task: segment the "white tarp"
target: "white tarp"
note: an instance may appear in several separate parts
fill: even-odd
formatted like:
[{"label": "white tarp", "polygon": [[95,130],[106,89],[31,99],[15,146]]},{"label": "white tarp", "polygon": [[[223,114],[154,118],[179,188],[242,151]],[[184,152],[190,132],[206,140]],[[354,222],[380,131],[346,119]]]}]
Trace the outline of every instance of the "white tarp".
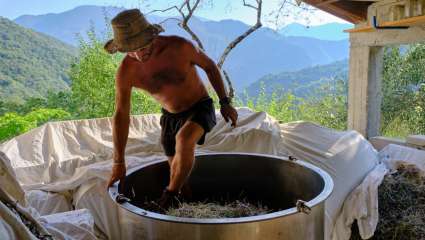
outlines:
[{"label": "white tarp", "polygon": [[4,192],[6,194],[11,198],[16,200],[19,203],[25,206],[26,206],[25,193],[21,187],[16,179],[16,177],[13,169],[11,165],[10,161],[4,153],[0,152],[0,187]]},{"label": "white tarp", "polygon": [[326,239],[332,239],[332,234],[336,219],[341,212],[341,208],[347,196],[356,186],[360,184],[368,172],[374,168],[378,161],[378,156],[376,151],[371,144],[358,133],[354,131],[338,131],[307,122],[296,122],[281,125],[284,148],[293,156],[313,164],[323,169],[332,176],[334,183],[334,188],[333,192],[325,204],[325,233]]},{"label": "white tarp", "polygon": [[409,147],[394,144],[390,144],[380,151],[379,155],[383,162],[391,169],[396,169],[401,164],[411,164],[417,167],[421,172],[425,172],[425,151],[416,149]]},{"label": "white tarp", "polygon": [[[107,196],[105,184],[110,175],[112,152],[111,118],[102,119],[84,120],[49,123],[11,140],[0,146],[0,150],[13,160],[12,165],[20,182],[26,190],[41,190],[65,194],[72,192],[72,204],[78,208],[87,208],[93,214],[97,232],[110,239],[126,239],[126,233],[121,231],[116,205]],[[217,114],[218,124],[207,136],[206,144],[197,148],[197,152],[250,152],[286,156],[290,154],[300,159],[305,160],[327,171],[333,178],[335,185],[334,193],[326,203],[326,231],[330,232],[346,196],[362,181],[364,176],[377,164],[377,153],[364,138],[354,131],[340,132],[307,123],[294,123],[279,125],[277,121],[264,113],[256,113],[246,108],[238,109],[239,115],[238,127],[234,129]],[[126,150],[126,162],[128,170],[144,163],[164,158],[159,140],[160,134],[159,115],[151,114],[131,117],[129,138]]]},{"label": "white tarp", "polygon": [[40,190],[31,190],[26,192],[26,198],[29,206],[35,209],[41,216],[70,211],[72,210],[71,199],[70,201],[71,196],[66,196],[65,194],[49,192]]},{"label": "white tarp", "polygon": [[[110,118],[49,123],[11,140],[2,145],[0,149],[13,160],[12,165],[19,181],[26,190],[39,190],[66,193],[73,189],[73,204],[78,208],[88,208],[94,217],[97,230],[110,239],[125,239],[121,232],[119,219],[116,206],[107,195],[105,184],[110,175],[111,163],[112,155],[112,123]],[[248,109],[243,108],[239,110],[238,127],[234,129],[217,114],[218,124],[207,136],[206,145],[198,147],[197,152],[235,151],[240,152],[252,152],[279,155],[286,155],[281,143],[280,127],[278,123],[265,113],[254,113]],[[126,149],[126,162],[128,170],[135,167],[148,162],[164,158],[159,138],[160,134],[159,115],[155,114],[131,117],[129,137]],[[38,201],[31,199],[33,203]],[[40,210],[44,206],[38,206]]]},{"label": "white tarp", "polygon": [[[39,234],[45,236],[51,236],[56,240],[93,240],[97,239],[94,233],[94,221],[89,211],[85,209],[80,210],[48,215],[44,216],[40,216],[37,211],[31,208],[25,208],[15,201],[5,192],[0,187],[0,239],[7,240],[38,239],[29,229],[22,220],[20,216],[23,216],[30,222],[32,226],[36,228]],[[15,211],[11,210],[10,206],[14,206]],[[6,204],[10,204],[9,208]]]},{"label": "white tarp", "polygon": [[379,219],[378,204],[378,188],[388,171],[387,167],[382,163],[376,166],[367,176],[360,185],[353,190],[347,198],[342,209],[342,213],[338,216],[333,233],[333,240],[349,240],[351,235],[351,226],[356,219],[360,235],[364,240],[372,237],[377,225]]},{"label": "white tarp", "polygon": [[43,216],[38,219],[52,236],[57,240],[93,240],[97,239],[94,233],[94,220],[90,213],[88,209],[81,209],[79,210],[71,211]]},{"label": "white tarp", "polygon": [[378,204],[378,187],[382,182],[386,174],[396,170],[400,164],[411,164],[418,168],[422,174],[425,174],[425,151],[418,150],[413,148],[392,144],[390,144],[379,152],[379,156],[381,163],[372,170],[363,181],[347,198],[344,204],[342,212],[338,217],[334,233],[335,240],[349,240],[351,233],[351,228],[352,224],[356,219],[359,228],[359,232],[362,239],[368,239],[373,236],[379,219]]},{"label": "white tarp", "polygon": [[[93,240],[97,238],[94,235],[94,221],[89,211],[85,209],[80,210],[41,216],[40,212],[30,206],[26,206],[25,195],[23,190],[16,180],[14,172],[10,165],[11,161],[0,151],[0,240],[7,240],[37,239],[30,231],[21,219],[22,215],[35,226],[40,234],[53,236],[56,240]],[[45,200],[44,206],[49,204],[55,207],[46,210],[58,211],[62,203],[55,202],[59,199],[52,194],[45,198],[39,200]],[[10,210],[12,205],[15,209],[15,211]],[[33,196],[32,199],[38,199]]]},{"label": "white tarp", "polygon": [[[18,181],[23,185],[24,189],[42,189],[52,191],[63,191],[75,188],[93,178],[108,179],[111,167],[110,162],[113,156],[111,118],[82,120],[48,123],[27,133],[17,137],[3,144],[0,148],[12,160],[12,166],[16,173]],[[249,109],[244,108],[239,110],[240,118],[238,122],[238,127],[234,129],[227,124],[218,115],[218,124],[207,136],[207,144],[196,149],[201,152],[216,151],[226,152],[231,151],[255,152],[280,155],[282,150],[278,123],[270,117],[264,113],[252,113]],[[126,149],[126,157],[129,168],[163,157],[162,149],[160,143],[160,134],[159,115],[155,114],[131,117],[129,137]]]}]

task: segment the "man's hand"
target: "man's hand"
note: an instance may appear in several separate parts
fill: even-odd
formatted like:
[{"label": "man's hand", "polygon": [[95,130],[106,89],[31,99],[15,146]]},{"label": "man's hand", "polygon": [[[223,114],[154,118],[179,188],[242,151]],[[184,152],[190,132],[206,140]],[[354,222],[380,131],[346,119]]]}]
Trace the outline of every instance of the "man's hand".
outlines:
[{"label": "man's hand", "polygon": [[236,127],[237,120],[238,118],[238,114],[235,108],[233,107],[229,104],[225,104],[221,106],[220,111],[222,115],[226,122],[228,122],[230,119],[232,123],[231,126]]},{"label": "man's hand", "polygon": [[108,187],[112,186],[113,184],[119,180],[121,181],[122,183],[126,175],[126,167],[124,162],[121,163],[113,163],[112,169],[112,173],[110,179],[108,183]]}]

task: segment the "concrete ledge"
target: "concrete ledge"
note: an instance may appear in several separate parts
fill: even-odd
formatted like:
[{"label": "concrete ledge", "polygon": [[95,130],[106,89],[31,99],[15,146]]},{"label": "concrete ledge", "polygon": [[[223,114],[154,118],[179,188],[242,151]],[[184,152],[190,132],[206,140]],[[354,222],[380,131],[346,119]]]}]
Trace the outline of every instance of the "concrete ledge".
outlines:
[{"label": "concrete ledge", "polygon": [[417,135],[413,136],[412,134],[411,136],[407,137],[408,141],[402,139],[386,137],[382,136],[374,137],[369,139],[369,142],[374,146],[376,150],[380,151],[381,150],[389,144],[394,144],[411,147],[416,149],[425,150],[425,146],[423,144],[422,146],[422,141],[425,136],[421,136],[419,141]]},{"label": "concrete ledge", "polygon": [[374,147],[377,151],[379,151],[389,144],[395,144],[400,145],[407,146],[406,142],[402,139],[393,138],[380,136],[376,136],[378,137],[373,137],[369,139],[369,141]]},{"label": "concrete ledge", "polygon": [[406,138],[406,141],[408,144],[418,146],[422,148],[425,148],[425,135],[411,135]]}]

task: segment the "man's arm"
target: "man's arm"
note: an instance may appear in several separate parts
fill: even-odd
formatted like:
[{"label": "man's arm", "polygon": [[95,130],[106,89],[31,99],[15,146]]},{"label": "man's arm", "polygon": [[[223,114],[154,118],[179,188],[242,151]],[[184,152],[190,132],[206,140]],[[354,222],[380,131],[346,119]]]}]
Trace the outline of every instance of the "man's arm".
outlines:
[{"label": "man's arm", "polygon": [[122,65],[118,71],[116,78],[115,115],[114,113],[112,127],[114,151],[113,157],[113,161],[112,174],[108,186],[110,186],[115,182],[119,180],[123,180],[125,176],[126,171],[125,162],[125,149],[128,137],[130,118],[130,108],[131,90],[131,86],[130,81],[126,81],[123,76],[122,72]]},{"label": "man's arm", "polygon": [[223,116],[226,122],[230,120],[232,121],[232,126],[236,126],[238,115],[236,110],[232,107],[228,101],[222,101],[228,99],[228,97],[225,90],[224,83],[219,70],[217,66],[214,61],[210,58],[200,49],[196,47],[191,43],[187,41],[185,44],[186,46],[185,48],[191,58],[193,64],[197,65],[203,69],[206,73],[210,82],[217,94],[220,100],[220,109]]},{"label": "man's arm", "polygon": [[224,83],[219,70],[214,61],[207,56],[202,50],[194,46],[190,43],[190,46],[188,46],[190,53],[191,51],[192,63],[197,65],[203,69],[207,75],[210,82],[215,91],[220,99],[227,97],[225,89]]}]

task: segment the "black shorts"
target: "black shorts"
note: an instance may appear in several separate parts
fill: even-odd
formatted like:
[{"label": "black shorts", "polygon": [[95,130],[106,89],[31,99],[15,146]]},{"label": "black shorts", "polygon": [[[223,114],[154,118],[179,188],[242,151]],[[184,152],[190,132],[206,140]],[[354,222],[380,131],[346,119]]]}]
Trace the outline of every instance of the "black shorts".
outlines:
[{"label": "black shorts", "polygon": [[202,99],[196,103],[189,109],[185,111],[178,113],[171,113],[162,108],[162,115],[160,121],[161,129],[161,142],[166,156],[175,156],[176,135],[185,122],[189,120],[198,124],[204,129],[204,133],[197,143],[200,145],[204,144],[206,134],[216,125],[216,117],[212,99],[208,97]]}]

